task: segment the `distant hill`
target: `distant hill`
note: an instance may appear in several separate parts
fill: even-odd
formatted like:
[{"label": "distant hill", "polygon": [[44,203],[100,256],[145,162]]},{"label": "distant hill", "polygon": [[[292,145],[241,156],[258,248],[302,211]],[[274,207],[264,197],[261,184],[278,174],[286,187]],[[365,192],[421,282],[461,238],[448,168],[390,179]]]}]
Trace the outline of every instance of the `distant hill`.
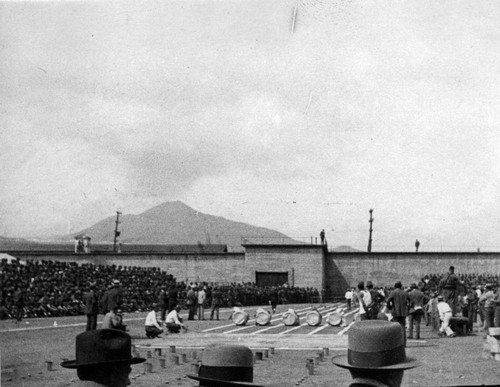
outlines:
[{"label": "distant hill", "polygon": [[343,245],[342,245],[330,250],[333,252],[345,253],[358,252],[363,252],[362,250],[356,249],[349,246]]},{"label": "distant hill", "polygon": [[[121,233],[120,238],[125,250],[127,244],[153,245],[157,244],[168,245],[183,245],[227,244],[229,251],[242,251],[241,243],[274,243],[287,244],[300,243],[279,232],[269,229],[250,225],[245,223],[232,221],[221,217],[206,214],[199,212],[179,201],[162,203],[138,215],[129,215],[125,214],[120,217],[119,229]],[[75,235],[84,234],[92,237],[92,243],[112,243],[114,238],[115,223],[116,217],[112,216],[101,221],[92,226],[74,234],[58,237],[57,241],[72,241]]]}]

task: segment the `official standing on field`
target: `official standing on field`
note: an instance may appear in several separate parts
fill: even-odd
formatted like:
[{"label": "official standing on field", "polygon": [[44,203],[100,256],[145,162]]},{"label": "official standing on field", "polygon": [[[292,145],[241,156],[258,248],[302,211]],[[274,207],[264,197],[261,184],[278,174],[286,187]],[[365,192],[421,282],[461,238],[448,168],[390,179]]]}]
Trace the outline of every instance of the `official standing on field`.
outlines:
[{"label": "official standing on field", "polygon": [[94,282],[89,284],[89,291],[85,293],[83,298],[84,304],[84,311],[86,315],[87,319],[86,331],[95,330],[97,327],[97,318],[99,309],[98,304],[98,298],[95,292],[96,284]]}]

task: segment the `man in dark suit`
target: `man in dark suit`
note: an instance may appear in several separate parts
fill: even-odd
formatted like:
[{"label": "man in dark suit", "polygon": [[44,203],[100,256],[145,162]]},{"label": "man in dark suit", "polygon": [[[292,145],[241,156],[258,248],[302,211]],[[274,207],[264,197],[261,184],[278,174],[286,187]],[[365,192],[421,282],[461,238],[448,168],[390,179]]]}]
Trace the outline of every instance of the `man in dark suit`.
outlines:
[{"label": "man in dark suit", "polygon": [[[427,301],[425,296],[423,292],[419,289],[415,283],[410,284],[410,292],[408,293],[409,299],[409,333],[408,338],[413,340],[413,329],[415,325],[415,337],[417,340],[420,339],[420,325],[422,317],[424,314],[424,306]],[[423,287],[423,284],[420,285]]]},{"label": "man in dark suit", "polygon": [[[406,318],[408,314],[409,294],[402,289],[402,285],[400,281],[395,283],[394,289],[387,299],[387,305],[391,310],[393,321],[398,322],[402,327],[404,332],[406,332]],[[405,345],[406,343],[406,333],[405,336]]]},{"label": "man in dark suit", "polygon": [[104,293],[102,301],[102,314],[106,314],[112,310],[117,307],[121,308],[123,300],[123,291],[121,287],[121,284],[119,280],[113,280],[109,290]]},{"label": "man in dark suit", "polygon": [[83,301],[85,306],[84,308],[84,312],[87,316],[87,320],[86,331],[95,330],[97,327],[98,303],[98,298],[95,292],[96,283],[91,283],[89,286],[89,291],[84,294]]}]

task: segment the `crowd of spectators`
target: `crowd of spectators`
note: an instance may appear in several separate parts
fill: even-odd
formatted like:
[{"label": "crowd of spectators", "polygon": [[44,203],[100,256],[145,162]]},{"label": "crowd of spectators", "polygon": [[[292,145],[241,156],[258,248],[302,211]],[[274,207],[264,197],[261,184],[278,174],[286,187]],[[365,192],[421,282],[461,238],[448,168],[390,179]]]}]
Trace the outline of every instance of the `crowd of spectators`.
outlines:
[{"label": "crowd of spectators", "polygon": [[[272,287],[260,287],[253,283],[231,283],[222,285],[203,282],[195,283],[178,282],[172,275],[157,268],[150,268],[126,266],[83,264],[46,260],[37,261],[31,260],[25,262],[1,260],[0,265],[0,318],[15,318],[19,310],[23,317],[46,317],[84,315],[83,295],[89,290],[89,284],[94,283],[99,301],[114,279],[120,281],[123,294],[123,303],[120,308],[127,313],[148,311],[154,303],[158,303],[160,291],[175,287],[178,295],[178,304],[185,309],[187,291],[193,286],[206,289],[207,295],[206,304],[210,306],[212,289],[217,285],[222,295],[222,307],[261,305],[269,302],[271,293],[278,292],[280,303],[307,303],[318,298],[319,293],[317,289],[286,286]],[[22,306],[18,306],[19,297],[22,299]]]}]

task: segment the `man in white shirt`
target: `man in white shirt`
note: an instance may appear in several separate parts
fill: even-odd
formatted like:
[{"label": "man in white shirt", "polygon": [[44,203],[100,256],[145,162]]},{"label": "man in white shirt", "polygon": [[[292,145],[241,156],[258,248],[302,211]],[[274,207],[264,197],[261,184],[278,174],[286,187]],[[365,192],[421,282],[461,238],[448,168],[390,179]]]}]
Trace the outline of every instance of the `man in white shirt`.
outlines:
[{"label": "man in white shirt", "polygon": [[197,299],[198,307],[198,316],[199,320],[204,320],[204,309],[206,298],[206,293],[204,288],[201,288],[198,292],[197,296],[198,300]]},{"label": "man in white shirt", "polygon": [[345,298],[347,303],[347,310],[351,310],[351,306],[353,297],[353,293],[351,289],[349,288],[348,288],[345,294]]},{"label": "man in white shirt", "polygon": [[437,307],[439,314],[441,322],[441,326],[439,330],[441,336],[444,332],[449,337],[454,337],[457,335],[453,331],[449,326],[450,320],[452,316],[452,311],[450,305],[444,301],[444,296],[438,296],[438,302]]},{"label": "man in white shirt", "polygon": [[152,309],[148,314],[146,318],[145,325],[146,336],[149,338],[157,338],[163,331],[163,330],[158,323],[156,315],[157,304],[153,304]]},{"label": "man in white shirt", "polygon": [[177,306],[167,315],[165,323],[167,328],[169,332],[175,333],[179,333],[180,329],[183,328],[183,329],[187,330],[182,321],[182,319],[178,314],[181,309],[181,306]]}]

